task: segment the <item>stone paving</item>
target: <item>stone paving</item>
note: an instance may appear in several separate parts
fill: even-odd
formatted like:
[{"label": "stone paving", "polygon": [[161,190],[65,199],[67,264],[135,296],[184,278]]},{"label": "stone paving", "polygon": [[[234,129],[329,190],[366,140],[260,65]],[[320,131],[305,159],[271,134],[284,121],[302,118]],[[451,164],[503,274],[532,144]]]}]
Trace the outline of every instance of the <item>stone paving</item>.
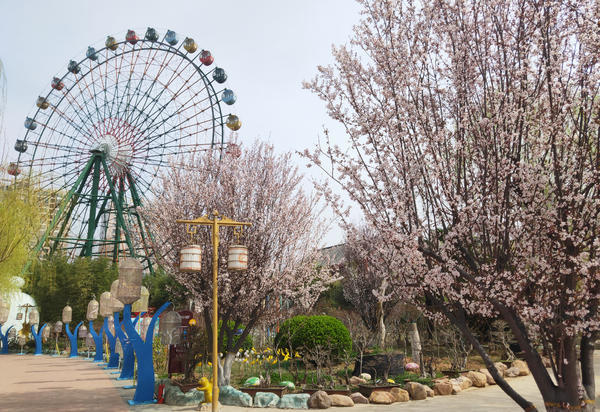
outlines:
[{"label": "stone paving", "polygon": [[[122,389],[132,381],[116,381],[116,375],[87,360],[77,359],[57,358],[46,355],[39,356],[27,355],[12,355],[0,355],[0,411],[174,411],[194,411],[196,407],[175,407],[167,405],[150,405],[130,407],[126,401],[133,397],[133,389]],[[400,411],[413,412],[440,411],[449,412],[478,411],[484,412],[503,411],[519,411],[517,405],[512,401],[496,386],[490,386],[482,389],[469,388],[458,395],[440,396],[421,401],[413,401],[386,406],[364,405],[357,405],[352,408],[357,412],[390,412]],[[510,384],[527,399],[535,403],[540,412],[544,410],[542,400],[531,376],[509,379]],[[225,406],[222,412],[281,412],[281,409],[259,409]],[[597,393],[600,392],[600,353],[594,357],[597,380]],[[330,408],[330,412],[339,412],[342,408]],[[598,396],[595,403],[600,404]]]}]

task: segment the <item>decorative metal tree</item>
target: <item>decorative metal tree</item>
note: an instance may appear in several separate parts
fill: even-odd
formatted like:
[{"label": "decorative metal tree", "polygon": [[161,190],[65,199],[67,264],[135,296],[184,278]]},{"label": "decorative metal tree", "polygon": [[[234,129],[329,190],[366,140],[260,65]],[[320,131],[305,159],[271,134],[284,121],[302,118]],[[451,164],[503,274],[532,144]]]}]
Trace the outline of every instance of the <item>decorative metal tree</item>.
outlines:
[{"label": "decorative metal tree", "polygon": [[[123,348],[123,358],[121,368],[121,373],[117,380],[128,380],[134,378],[135,362],[135,358],[134,349],[131,341],[121,327],[121,324],[118,317],[115,317],[115,330]],[[138,312],[138,315],[133,322],[134,328],[141,316],[142,318],[148,309],[148,300],[149,294],[147,289],[142,285],[139,299],[133,303],[132,308],[134,312]]]},{"label": "decorative metal tree", "polygon": [[140,298],[140,294],[143,266],[138,260],[131,258],[127,258],[119,261],[119,285],[117,297],[125,306],[124,311],[123,323],[128,337],[133,345],[138,364],[138,380],[133,400],[128,401],[130,405],[144,404],[155,402],[154,397],[154,386],[155,380],[154,376],[153,355],[152,349],[155,323],[160,315],[171,303],[167,302],[160,307],[153,316],[145,336],[145,340],[138,334],[131,320],[131,310],[132,304]]},{"label": "decorative metal tree", "polygon": [[111,292],[102,292],[100,299],[100,313],[104,318],[103,326],[101,332],[106,336],[109,346],[109,357],[106,368],[109,369],[114,369],[118,367],[118,355],[116,352],[116,339],[115,335],[111,331],[109,325],[109,320],[112,316],[112,307]]},{"label": "decorative metal tree", "polygon": [[19,154],[18,161],[9,167],[9,172],[16,177],[22,172],[24,179],[36,184],[52,219],[37,243],[34,252],[49,255],[60,251],[70,257],[83,256],[110,256],[116,262],[120,255],[138,256],[152,272],[152,249],[149,241],[150,231],[138,212],[145,197],[152,192],[154,178],[169,161],[179,155],[214,149],[221,153],[225,150],[224,125],[235,131],[242,125],[237,116],[222,114],[222,104],[231,105],[236,100],[233,92],[220,86],[228,77],[222,68],[208,69],[214,60],[210,52],[205,50],[194,56],[197,46],[193,40],[179,44],[175,32],[161,39],[155,29],[148,28],[144,37],[138,37],[132,29],[123,41],[109,35],[105,44],[99,47],[89,47],[85,59],[69,62],[66,72],[52,80],[50,90],[38,98],[36,111],[25,119],[25,136],[16,142],[15,149]]},{"label": "decorative metal tree", "polygon": [[[28,322],[31,326],[31,332],[35,341],[36,348],[34,355],[42,355],[42,337],[43,331],[47,324],[45,323],[40,329],[39,324],[39,315],[38,310],[33,307],[29,313]],[[37,326],[37,331],[35,330]]]},{"label": "decorative metal tree", "polygon": [[[100,330],[100,334],[96,333],[93,326],[93,321],[97,319],[98,315],[99,308],[99,304],[95,297],[88,303],[86,317],[89,322],[89,332],[94,342],[95,348],[95,355],[93,361],[96,362],[102,362],[103,360],[102,330]],[[89,344],[88,346],[88,353],[89,351]]]},{"label": "decorative metal tree", "polygon": [[78,343],[77,338],[79,329],[83,323],[81,320],[72,334],[70,327],[70,323],[72,320],[72,308],[68,305],[63,308],[62,317],[62,321],[65,326],[65,331],[69,339],[70,345],[70,353],[69,357],[78,357]]},{"label": "decorative metal tree", "polygon": [[8,354],[8,336],[10,331],[13,327],[12,325],[6,329],[4,333],[2,333],[2,327],[8,320],[9,315],[10,311],[10,303],[7,301],[0,298],[0,339],[2,346],[2,350],[1,348],[0,354]]}]

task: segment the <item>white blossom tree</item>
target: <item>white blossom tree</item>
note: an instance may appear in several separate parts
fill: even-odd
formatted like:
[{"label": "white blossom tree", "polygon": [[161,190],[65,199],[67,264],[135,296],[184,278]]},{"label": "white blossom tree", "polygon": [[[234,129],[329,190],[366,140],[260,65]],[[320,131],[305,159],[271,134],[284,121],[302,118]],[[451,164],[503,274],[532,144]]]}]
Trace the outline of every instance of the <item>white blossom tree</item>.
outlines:
[{"label": "white blossom tree", "polygon": [[[305,86],[324,100],[329,115],[344,127],[349,147],[339,148],[328,140],[306,155],[348,193],[372,226],[404,256],[404,278],[389,279],[407,295],[426,296],[432,307],[452,321],[481,355],[498,385],[525,410],[536,409],[501,377],[473,332],[468,328],[464,317],[470,313],[506,320],[517,340],[549,411],[592,410],[595,397],[593,350],[600,323],[598,309],[600,286],[599,256],[600,170],[599,98],[600,12],[597,1],[491,0],[362,0],[363,16],[349,44],[333,50],[335,65],[319,68],[319,75]],[[338,214],[345,219],[347,210],[326,181],[318,186]],[[549,374],[532,339],[537,336],[553,363]]]},{"label": "white blossom tree", "polygon": [[[201,273],[178,272],[179,250],[190,242],[184,225],[175,223],[177,219],[192,219],[210,213],[214,210],[232,219],[251,222],[252,226],[244,230],[241,240],[249,249],[248,270],[239,273],[227,271],[227,246],[237,242],[231,229],[222,228],[220,232],[219,301],[219,317],[221,325],[218,339],[220,352],[224,353],[220,366],[219,385],[229,384],[232,363],[245,338],[259,322],[274,322],[287,314],[276,307],[278,301],[290,302],[297,307],[306,309],[310,308],[327,285],[336,279],[330,271],[319,265],[318,247],[324,227],[319,217],[320,209],[315,198],[308,197],[301,188],[302,176],[292,162],[290,154],[276,155],[272,146],[258,142],[242,151],[240,157],[225,155],[220,159],[218,153],[211,152],[174,163],[166,175],[162,176],[162,187],[157,198],[145,208],[144,214],[151,224],[157,247],[173,277],[188,290],[196,305],[202,311],[208,333],[211,340],[212,265],[211,240],[209,230],[198,229],[195,242],[204,247]],[[243,327],[243,331],[237,340],[234,333]]]}]

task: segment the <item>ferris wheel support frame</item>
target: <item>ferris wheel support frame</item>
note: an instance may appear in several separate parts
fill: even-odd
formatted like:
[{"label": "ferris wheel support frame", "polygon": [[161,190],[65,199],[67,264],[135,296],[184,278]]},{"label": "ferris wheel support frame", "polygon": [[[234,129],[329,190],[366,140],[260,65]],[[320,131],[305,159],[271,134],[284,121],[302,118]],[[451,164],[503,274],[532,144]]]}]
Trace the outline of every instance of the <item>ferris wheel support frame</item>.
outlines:
[{"label": "ferris wheel support frame", "polygon": [[[61,203],[60,207],[35,247],[33,252],[23,270],[25,273],[29,268],[34,258],[38,256],[47,240],[54,239],[50,255],[55,252],[60,242],[65,240],[62,236],[68,224],[72,212],[79,200],[82,191],[91,174],[92,184],[87,236],[86,241],[82,247],[80,257],[93,257],[93,246],[100,244],[113,246],[113,261],[117,261],[120,250],[119,245],[126,242],[129,256],[136,257],[136,252],[132,240],[131,234],[125,222],[123,202],[125,191],[123,177],[115,178],[111,175],[104,152],[100,150],[92,150],[90,158],[77,179]],[[100,219],[106,212],[106,207],[110,199],[113,204],[116,216],[115,235],[112,240],[101,241],[93,238]],[[144,234],[146,227],[137,210],[131,211],[128,207],[126,213],[134,216],[137,221],[144,250],[149,252],[146,235]],[[129,184],[128,188],[132,199],[134,208],[141,206],[141,200],[137,192],[135,181],[128,171],[125,176]],[[105,198],[98,211],[98,199],[99,185],[102,171],[105,175],[109,190],[105,193]],[[55,238],[50,235],[56,227],[61,218],[65,218]],[[150,273],[154,272],[150,256],[147,252],[145,257]],[[118,181],[119,189],[117,193],[114,181]],[[121,232],[125,238],[125,242],[121,241]]]}]

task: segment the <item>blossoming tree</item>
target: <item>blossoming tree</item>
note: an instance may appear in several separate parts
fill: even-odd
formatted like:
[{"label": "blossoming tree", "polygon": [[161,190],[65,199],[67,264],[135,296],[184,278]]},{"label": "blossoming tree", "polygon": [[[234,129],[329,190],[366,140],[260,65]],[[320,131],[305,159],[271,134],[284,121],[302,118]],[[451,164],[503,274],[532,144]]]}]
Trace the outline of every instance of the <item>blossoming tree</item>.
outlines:
[{"label": "blossoming tree", "polygon": [[[206,248],[202,258],[202,271],[198,273],[178,272],[178,251],[190,241],[183,225],[175,223],[176,219],[192,219],[216,210],[232,219],[251,222],[252,226],[244,231],[241,240],[249,249],[248,271],[228,273],[226,264],[227,246],[237,242],[232,232],[222,228],[220,234],[220,259],[219,276],[219,349],[225,356],[221,359],[219,385],[229,384],[232,362],[246,337],[259,322],[275,322],[287,313],[278,309],[279,302],[290,302],[298,308],[309,308],[328,284],[335,280],[334,274],[318,265],[320,257],[317,252],[323,229],[316,199],[307,196],[301,188],[302,176],[292,162],[290,154],[276,155],[272,146],[256,143],[238,156],[224,155],[221,160],[218,153],[208,152],[200,157],[184,159],[181,163],[174,163],[167,174],[163,176],[161,193],[144,211],[145,217],[151,222],[157,245],[174,278],[187,289],[203,314],[210,341],[211,337],[212,268],[210,248],[211,243],[209,231],[198,230],[195,242]],[[235,340],[234,333],[243,328],[242,334]]]},{"label": "blossoming tree", "polygon": [[[437,311],[452,321],[478,350],[500,387],[524,409],[536,409],[503,380],[464,319],[467,312],[506,320],[520,346],[548,410],[593,409],[594,391],[593,350],[600,323],[598,311],[600,284],[598,245],[600,198],[599,72],[600,10],[594,1],[415,0],[362,0],[363,15],[348,46],[334,48],[335,65],[319,68],[319,76],[305,85],[325,101],[329,115],[344,127],[349,147],[340,148],[328,140],[306,155],[346,191],[372,226],[405,257],[403,276],[390,279],[408,295],[427,297]],[[318,186],[342,218],[347,212],[326,182]],[[551,360],[551,372],[546,369],[536,347],[539,343]]]}]

